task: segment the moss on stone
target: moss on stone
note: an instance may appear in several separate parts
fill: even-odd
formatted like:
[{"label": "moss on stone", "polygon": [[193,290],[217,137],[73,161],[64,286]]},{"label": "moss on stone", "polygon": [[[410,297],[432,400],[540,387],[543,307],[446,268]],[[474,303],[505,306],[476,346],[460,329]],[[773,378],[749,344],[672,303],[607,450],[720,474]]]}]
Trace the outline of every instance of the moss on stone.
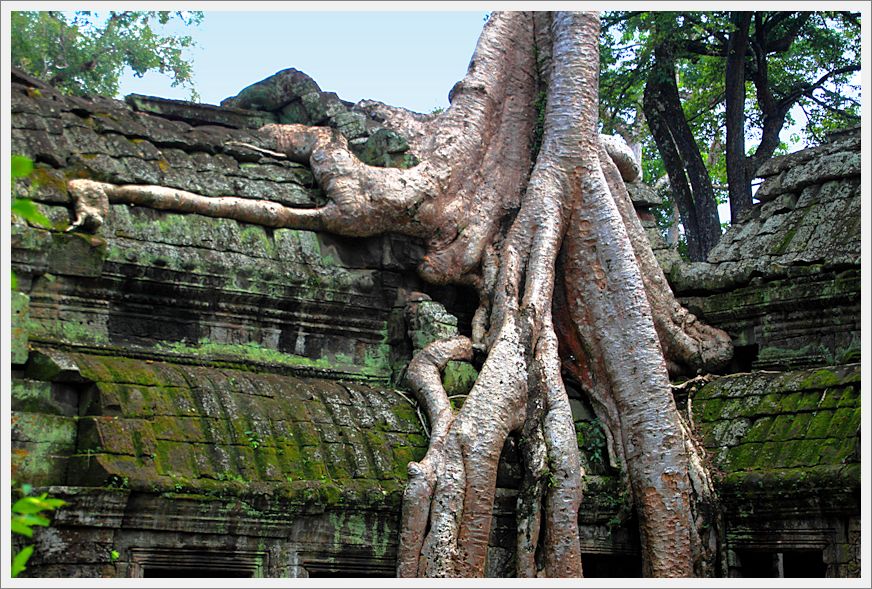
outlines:
[{"label": "moss on stone", "polygon": [[408,464],[413,461],[420,461],[424,456],[426,452],[426,448],[403,446],[397,446],[393,448],[395,468],[392,473],[393,478],[400,480],[406,480],[408,477]]},{"label": "moss on stone", "polygon": [[11,401],[13,411],[32,412],[47,414],[61,414],[62,410],[52,396],[52,385],[48,382],[25,379],[13,379],[11,383]]},{"label": "moss on stone", "polygon": [[74,444],[76,439],[76,418],[59,415],[25,412],[14,412],[11,417],[12,441],[25,441],[37,443],[52,444],[65,446]]},{"label": "moss on stone", "polygon": [[37,486],[50,485],[61,485],[66,483],[66,473],[68,466],[68,456],[71,452],[69,446],[48,443],[14,442],[10,452],[11,478],[16,481]]},{"label": "moss on stone", "polygon": [[726,454],[726,458],[722,466],[725,470],[734,471],[746,470],[752,468],[757,462],[757,457],[763,447],[764,443],[744,443],[730,449]]},{"label": "moss on stone", "polygon": [[380,347],[373,353],[368,352],[363,359],[362,366],[355,364],[354,360],[349,356],[338,353],[329,358],[312,358],[283,352],[252,342],[241,344],[232,344],[212,342],[202,338],[196,346],[181,342],[158,344],[158,350],[165,353],[186,356],[193,356],[213,361],[227,360],[238,363],[242,366],[252,362],[265,365],[315,369],[329,373],[335,371],[386,380],[390,374],[390,366]]},{"label": "moss on stone", "polygon": [[833,413],[832,411],[820,411],[813,413],[806,432],[807,439],[817,439],[830,437],[830,430],[832,421]]},{"label": "moss on stone", "polygon": [[779,415],[782,411],[781,405],[782,399],[782,395],[778,393],[768,393],[761,398],[759,403],[757,406],[757,414],[762,415]]},{"label": "moss on stone", "polygon": [[851,408],[860,406],[859,389],[852,387],[845,387],[841,392],[836,407],[841,408]]},{"label": "moss on stone", "polygon": [[803,389],[821,389],[833,386],[837,386],[842,383],[842,379],[837,373],[830,369],[824,368],[815,370],[803,377],[798,384]]},{"label": "moss on stone", "polygon": [[77,354],[75,358],[80,371],[83,377],[92,381],[119,384],[139,384],[149,386],[160,386],[166,383],[160,381],[148,363],[135,359],[117,356],[100,356]]},{"label": "moss on stone", "polygon": [[779,462],[777,466],[788,468],[803,467],[810,467],[819,464],[821,460],[820,444],[820,440],[793,440],[783,445],[782,452],[779,458]]},{"label": "moss on stone", "polygon": [[11,360],[12,364],[24,364],[27,360],[29,352],[28,345],[30,320],[29,315],[29,296],[21,292],[13,291],[11,294],[11,310],[10,343]]},{"label": "moss on stone", "polygon": [[781,241],[779,243],[772,251],[772,255],[780,255],[784,253],[788,248],[791,242],[795,236],[797,232],[797,227],[791,227],[785,234]]},{"label": "moss on stone", "polygon": [[848,438],[857,434],[860,428],[861,412],[859,407],[841,407],[834,412],[831,424],[830,435],[835,438]]},{"label": "moss on stone", "polygon": [[446,392],[449,396],[456,395],[467,395],[472,388],[478,376],[478,372],[469,362],[449,361],[445,366],[442,377],[443,385]]},{"label": "moss on stone", "polygon": [[745,435],[742,441],[749,442],[756,442],[761,443],[769,439],[770,434],[770,430],[774,421],[773,417],[768,416],[755,420]]},{"label": "moss on stone", "polygon": [[833,409],[837,408],[843,396],[850,393],[853,390],[851,386],[843,388],[831,387],[824,390],[819,400],[817,408],[822,410],[829,409]]},{"label": "moss on stone", "polygon": [[324,479],[328,477],[328,470],[323,455],[319,446],[305,446],[301,448],[301,472],[306,479],[313,480]]}]

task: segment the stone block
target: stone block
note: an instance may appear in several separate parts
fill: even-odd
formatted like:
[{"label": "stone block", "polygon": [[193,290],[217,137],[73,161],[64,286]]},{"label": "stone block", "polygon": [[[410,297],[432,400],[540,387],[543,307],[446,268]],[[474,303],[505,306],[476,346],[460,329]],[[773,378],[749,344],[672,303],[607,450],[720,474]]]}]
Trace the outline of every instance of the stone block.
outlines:
[{"label": "stone block", "polygon": [[29,353],[28,343],[29,333],[29,297],[24,293],[13,291],[11,297],[10,353],[12,364],[23,364],[27,361]]},{"label": "stone block", "polygon": [[73,451],[71,444],[60,444],[48,442],[41,442],[19,441],[13,440],[10,453],[11,478],[18,483],[26,483],[36,486],[59,485],[65,484],[69,458]]}]

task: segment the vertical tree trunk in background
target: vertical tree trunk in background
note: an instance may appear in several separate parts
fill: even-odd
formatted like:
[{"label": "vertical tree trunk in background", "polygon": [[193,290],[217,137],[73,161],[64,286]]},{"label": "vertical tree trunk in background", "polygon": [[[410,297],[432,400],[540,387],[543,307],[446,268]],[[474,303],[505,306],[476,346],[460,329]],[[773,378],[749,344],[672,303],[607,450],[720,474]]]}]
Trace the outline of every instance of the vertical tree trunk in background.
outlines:
[{"label": "vertical tree trunk in background", "polygon": [[668,47],[660,45],[655,48],[654,62],[646,83],[643,100],[643,109],[651,131],[664,162],[674,197],[677,201],[687,239],[690,258],[694,261],[703,261],[719,239],[721,234],[717,205],[709,176],[690,128],[685,119],[675,78],[676,66]]},{"label": "vertical tree trunk in background", "polygon": [[[487,22],[465,78],[456,86],[449,109],[424,122],[400,109],[382,108],[396,127],[412,130],[421,164],[408,170],[372,168],[356,160],[342,135],[329,129],[296,125],[268,125],[259,131],[262,147],[310,165],[329,202],[318,209],[301,209],[229,196],[213,198],[158,186],[119,186],[80,179],[68,183],[79,215],[76,227],[96,229],[111,201],[237,219],[278,227],[294,227],[358,237],[393,231],[425,239],[428,251],[418,270],[425,281],[473,285],[480,295],[471,336],[435,341],[415,355],[408,368],[408,382],[431,422],[431,445],[422,461],[409,463],[409,481],[404,494],[397,571],[399,576],[484,576],[486,568],[500,454],[509,435],[519,435],[524,475],[517,506],[517,576],[582,576],[578,521],[583,472],[563,372],[579,381],[608,430],[610,455],[620,465],[639,516],[645,573],[654,576],[686,576],[711,571],[699,531],[711,487],[696,482],[709,481],[672,397],[666,363],[693,371],[719,369],[730,359],[729,336],[702,324],[676,302],[650,248],[623,183],[639,177],[639,165],[627,146],[597,135],[599,17],[594,13],[494,13]],[[473,348],[486,354],[480,373],[461,410],[454,412],[446,396],[439,373],[449,360],[471,358]],[[541,148],[533,154],[538,88],[547,88]]]},{"label": "vertical tree trunk in background", "polygon": [[737,221],[741,212],[749,208],[752,203],[752,197],[749,173],[745,151],[745,60],[749,38],[749,31],[752,12],[732,12],[731,21],[735,28],[730,34],[727,47],[725,78],[726,126],[726,162],[731,218],[733,224]]}]

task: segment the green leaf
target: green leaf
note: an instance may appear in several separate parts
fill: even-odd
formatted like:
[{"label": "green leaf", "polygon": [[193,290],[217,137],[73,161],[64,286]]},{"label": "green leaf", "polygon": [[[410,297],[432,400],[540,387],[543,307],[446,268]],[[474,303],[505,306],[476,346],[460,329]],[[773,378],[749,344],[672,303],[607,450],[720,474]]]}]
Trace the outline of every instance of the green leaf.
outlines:
[{"label": "green leaf", "polygon": [[10,526],[12,533],[13,533],[25,536],[29,538],[32,537],[33,531],[31,527],[25,524],[18,520],[18,518],[13,517],[11,521],[11,526]]},{"label": "green leaf", "polygon": [[34,549],[33,545],[27,545],[12,558],[11,576],[16,577],[26,569],[26,565],[32,554]]},{"label": "green leaf", "polygon": [[33,489],[32,485],[28,483],[25,483],[21,485],[21,490],[24,496],[25,495],[30,495]]},{"label": "green leaf", "polygon": [[38,497],[27,496],[20,499],[13,504],[12,511],[21,514],[34,514],[46,510],[53,510],[67,503],[61,499],[50,498],[45,494]]},{"label": "green leaf", "polygon": [[17,276],[13,270],[11,273],[11,278],[10,283],[12,290],[17,290],[18,286]]},{"label": "green leaf", "polygon": [[22,218],[29,223],[47,228],[51,228],[51,221],[37,209],[34,203],[30,199],[14,198],[12,205],[12,212]]},{"label": "green leaf", "polygon": [[17,515],[12,517],[13,523],[17,522],[27,527],[37,526],[46,527],[50,525],[51,521],[47,518],[40,515],[32,514],[25,514],[23,515]]},{"label": "green leaf", "polygon": [[43,501],[47,505],[48,505],[47,509],[51,509],[53,510],[63,506],[67,504],[67,502],[63,500],[55,498],[46,497]]},{"label": "green leaf", "polygon": [[12,155],[11,159],[12,167],[12,179],[23,178],[29,176],[33,170],[33,161],[27,157],[19,155]]}]

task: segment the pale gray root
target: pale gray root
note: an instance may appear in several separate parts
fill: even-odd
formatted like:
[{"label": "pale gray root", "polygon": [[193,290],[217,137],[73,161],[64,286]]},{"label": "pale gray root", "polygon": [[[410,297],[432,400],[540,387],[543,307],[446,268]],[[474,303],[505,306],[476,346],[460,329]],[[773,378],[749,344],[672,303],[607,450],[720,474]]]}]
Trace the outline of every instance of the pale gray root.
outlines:
[{"label": "pale gray root", "polygon": [[433,200],[440,191],[432,179],[433,175],[429,164],[425,162],[411,169],[381,168],[368,166],[359,160],[348,148],[346,139],[337,131],[329,128],[298,125],[267,125],[257,130],[260,136],[294,161],[308,163],[316,180],[325,192],[330,203],[320,209],[321,224],[324,230],[347,236],[370,236],[390,231],[420,237],[427,237],[430,230],[417,219],[416,212],[423,203]]},{"label": "pale gray root", "polygon": [[483,576],[492,521],[497,469],[500,455],[509,433],[520,429],[524,420],[528,370],[520,331],[513,317],[508,317],[488,355],[477,380],[451,428],[459,442],[466,478],[463,500],[462,516],[458,532],[457,557],[454,569],[454,576],[465,577]]},{"label": "pale gray root", "polygon": [[110,199],[107,194],[107,188],[111,185],[84,179],[68,181],[68,191],[73,200],[74,206],[74,221],[66,231],[76,231],[81,230],[94,234],[105,221],[108,215]]},{"label": "pale gray root", "polygon": [[405,139],[409,146],[409,152],[419,157],[423,154],[425,147],[432,133],[431,124],[439,115],[418,113],[399,107],[391,106],[376,100],[367,99],[359,101],[354,108],[360,111],[381,124],[386,128],[396,132]]},{"label": "pale gray root", "polygon": [[[601,360],[587,353],[582,342],[595,341],[595,332],[592,318],[582,309],[571,314],[565,287],[566,281],[565,276],[560,275],[560,288],[555,288],[555,308],[558,313],[556,328],[562,346],[565,346],[567,358],[563,364],[563,369],[574,377],[586,393],[596,416],[600,420],[605,437],[609,464],[620,472],[626,487],[631,488],[626,467],[627,459],[621,433],[622,429],[619,410],[611,391],[605,368]],[[566,269],[565,254],[561,253],[562,267]],[[630,493],[630,502],[632,507],[633,497]],[[587,321],[577,322],[582,318],[587,318]]]},{"label": "pale gray root", "polygon": [[219,197],[209,197],[178,189],[152,185],[118,185],[82,179],[68,181],[68,189],[74,203],[75,220],[69,231],[81,229],[94,232],[102,225],[108,213],[109,203],[128,204],[182,213],[194,213],[206,216],[224,218],[271,227],[289,227],[314,230],[322,229],[323,209],[305,209],[288,207],[278,203],[231,196]]},{"label": "pale gray root", "polygon": [[471,323],[471,332],[474,350],[486,351],[487,347],[486,340],[490,324],[490,317],[492,308],[491,301],[491,294],[495,289],[499,267],[498,249],[500,244],[493,243],[486,247],[482,257],[480,280],[476,286],[479,298],[479,303]]},{"label": "pale gray root", "polygon": [[633,182],[642,177],[642,169],[633,151],[621,137],[601,134],[599,137],[601,145],[605,150],[611,160],[620,172],[623,182]]},{"label": "pale gray root", "polygon": [[[687,367],[694,371],[711,371],[721,369],[729,362],[733,352],[731,340],[726,332],[703,323],[677,302],[662,270],[654,255],[647,237],[633,206],[615,159],[615,144],[623,141],[615,137],[607,142],[601,137],[600,158],[604,175],[610,192],[620,212],[638,264],[640,268],[646,294],[650,304],[661,347],[665,358],[679,366]],[[632,155],[627,146],[627,154]]]},{"label": "pale gray root", "polygon": [[[688,459],[666,370],[641,276],[623,222],[606,185],[593,146],[590,173],[583,181],[586,206],[578,209],[567,233],[566,288],[570,311],[575,323],[590,322],[593,339],[583,346],[605,370],[595,378],[607,380],[620,415],[621,437],[625,451],[627,469],[639,517],[646,574],[656,576],[691,576],[693,572],[691,553],[691,536],[694,526],[690,513],[690,496],[692,490],[686,469]],[[613,329],[614,320],[620,321],[621,329]]]},{"label": "pale gray root", "polygon": [[727,563],[724,522],[713,480],[704,460],[707,451],[697,439],[690,425],[679,412],[679,418],[685,440],[689,461],[689,475],[694,491],[693,496],[692,509],[696,530],[692,546],[696,576],[706,578],[722,576],[725,571],[718,569],[718,563]]},{"label": "pale gray root", "polygon": [[552,326],[549,312],[538,341],[536,354],[547,403],[547,410],[544,421],[544,428],[550,474],[549,485],[545,499],[545,513],[544,572],[546,577],[583,577],[578,528],[578,514],[582,499],[582,478],[584,474],[580,464],[576,434],[568,398],[561,375],[557,339]]},{"label": "pale gray root", "polygon": [[468,338],[460,336],[433,342],[417,353],[410,363],[405,378],[419,402],[426,410],[431,432],[428,450],[420,462],[410,462],[408,466],[409,479],[403,497],[397,567],[397,577],[416,577],[419,572],[419,563],[437,479],[437,472],[444,467],[445,453],[445,439],[455,416],[442,384],[440,372],[450,360],[469,360],[472,356],[471,342]]},{"label": "pale gray root", "polygon": [[523,420],[522,404],[526,390],[526,365],[515,322],[507,321],[503,331],[491,350],[478,378],[460,412],[450,424],[444,440],[443,459],[435,469],[436,480],[429,516],[430,525],[421,548],[417,572],[419,576],[436,577],[466,577],[483,575],[492,514],[498,459],[508,433],[520,427]]},{"label": "pale gray root", "polygon": [[436,468],[436,484],[433,494],[429,518],[430,526],[422,545],[418,562],[417,577],[451,577],[462,576],[457,569],[460,520],[464,515],[464,502],[467,483],[467,474],[458,433],[451,427],[444,441],[443,459]]},{"label": "pale gray root", "polygon": [[[618,409],[621,441],[624,447],[627,470],[639,517],[645,572],[657,576],[688,576],[692,575],[690,497],[692,490],[687,471],[687,455],[664,361],[639,267],[623,221],[603,176],[599,137],[595,134],[597,108],[599,27],[597,19],[579,19],[575,31],[578,37],[568,51],[576,51],[576,59],[588,64],[582,71],[588,78],[576,88],[595,108],[585,110],[578,165],[582,193],[581,206],[575,207],[564,238],[563,265],[566,302],[573,325],[587,324],[589,332],[578,347],[590,371],[589,380],[608,382],[608,392]],[[601,392],[604,387],[594,386],[591,393]]]},{"label": "pale gray root", "polygon": [[542,525],[542,503],[548,480],[548,453],[542,423],[543,414],[545,410],[542,395],[531,395],[528,404],[525,423],[521,433],[520,449],[523,468],[523,477],[517,499],[516,576],[520,578],[534,578],[538,576],[538,568],[536,556]]},{"label": "pale gray root", "polygon": [[[593,119],[586,109],[595,104],[589,92],[579,92],[579,88],[589,81],[581,60],[569,58],[555,63],[550,73],[543,143],[529,182],[525,202],[507,236],[495,292],[491,326],[498,325],[517,315],[521,318],[521,331],[532,357],[530,394],[542,397],[528,399],[528,418],[537,419],[540,410],[545,412],[540,424],[530,426],[531,437],[527,458],[534,467],[541,461],[539,444],[534,436],[540,426],[547,457],[548,491],[531,476],[526,480],[519,507],[522,526],[517,541],[520,574],[531,576],[536,572],[535,549],[542,527],[546,536],[543,548],[544,575],[549,576],[582,576],[577,525],[577,514],[581,499],[581,469],[568,400],[563,384],[555,334],[551,319],[555,266],[567,215],[581,201],[578,187],[579,137],[585,135],[585,124],[593,126]],[[554,14],[551,32],[554,50],[571,55],[591,48],[580,49],[576,32],[590,25],[591,15]],[[538,513],[537,503],[545,493],[543,514]]]},{"label": "pale gray root", "polygon": [[[484,251],[493,241],[504,219],[519,207],[532,163],[530,143],[533,132],[533,121],[528,110],[535,94],[535,73],[531,60],[532,24],[527,13],[502,13],[486,26],[467,75],[456,90],[450,108],[433,123],[432,145],[426,152],[429,160],[450,170],[444,180],[444,192],[433,201],[422,205],[419,216],[425,223],[429,218],[441,228],[428,242],[428,252],[419,269],[421,276],[433,283],[457,282],[458,277],[478,274]],[[505,36],[497,43],[491,38],[494,33]]]}]

